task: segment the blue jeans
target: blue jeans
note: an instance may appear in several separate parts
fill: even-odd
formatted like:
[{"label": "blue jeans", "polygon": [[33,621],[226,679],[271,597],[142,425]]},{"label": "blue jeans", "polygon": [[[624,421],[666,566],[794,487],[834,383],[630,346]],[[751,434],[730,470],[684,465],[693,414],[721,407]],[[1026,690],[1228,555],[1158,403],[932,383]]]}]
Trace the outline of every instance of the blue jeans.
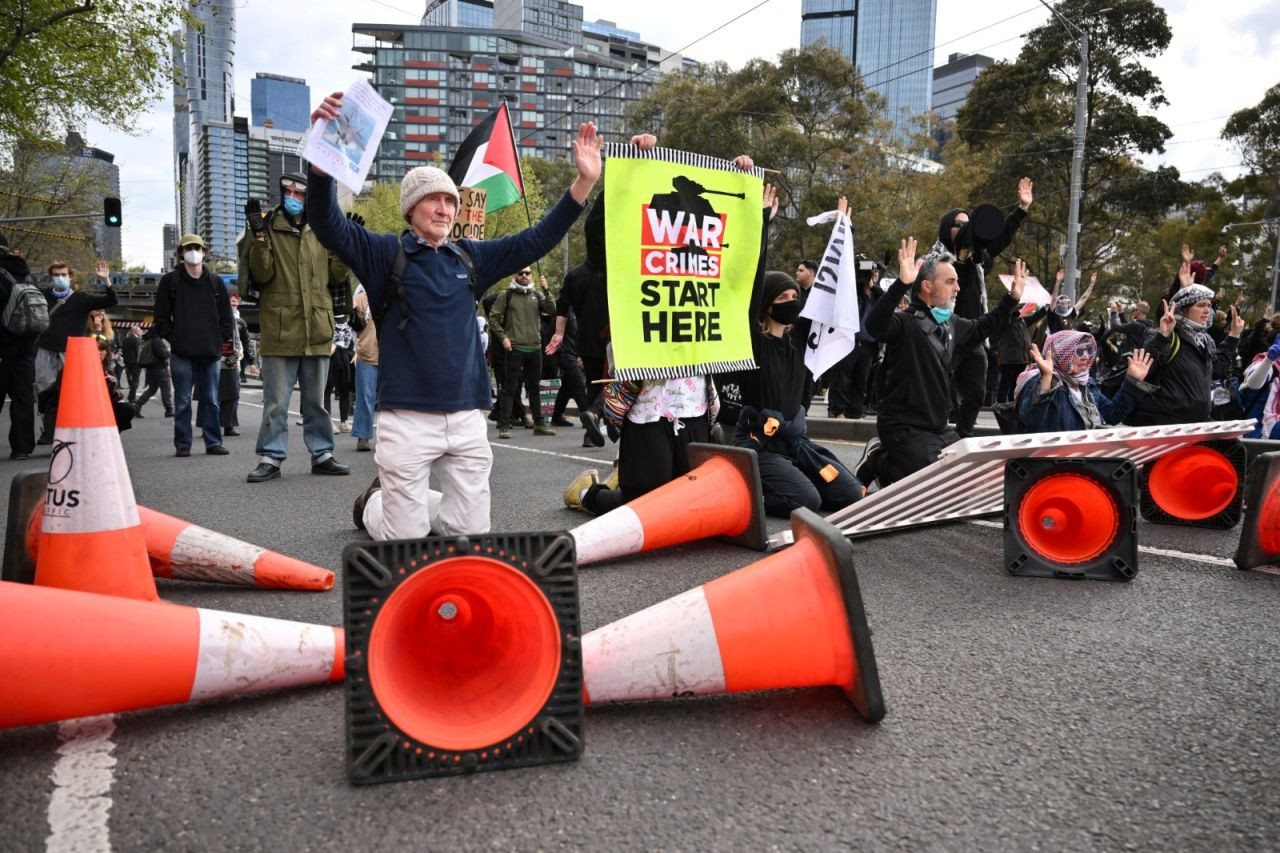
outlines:
[{"label": "blue jeans", "polygon": [[335,444],[332,421],[323,406],[323,392],[326,384],[329,365],[329,355],[295,357],[261,357],[261,375],[263,386],[263,414],[255,451],[261,460],[278,466],[287,458],[289,405],[295,379],[300,387],[300,408],[303,419],[303,438],[314,465],[332,456]]},{"label": "blue jeans", "polygon": [[378,366],[366,363],[357,357],[355,375],[355,401],[352,432],[353,438],[373,439],[373,416],[378,374]]},{"label": "blue jeans", "polygon": [[193,360],[171,353],[170,360],[174,401],[174,448],[190,448],[192,444],[191,408],[193,388],[198,383],[200,397],[197,418],[206,447],[222,444],[218,387],[218,378],[220,370],[220,358]]}]

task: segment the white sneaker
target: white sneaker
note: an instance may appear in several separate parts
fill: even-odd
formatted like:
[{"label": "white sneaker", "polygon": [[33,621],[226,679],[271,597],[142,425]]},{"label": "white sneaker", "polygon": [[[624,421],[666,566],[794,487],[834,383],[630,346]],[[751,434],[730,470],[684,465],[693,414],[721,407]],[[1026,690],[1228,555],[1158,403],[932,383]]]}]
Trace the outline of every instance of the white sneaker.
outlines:
[{"label": "white sneaker", "polygon": [[341,421],[338,426],[337,431],[340,434],[350,433],[351,429],[349,422],[345,421]]}]

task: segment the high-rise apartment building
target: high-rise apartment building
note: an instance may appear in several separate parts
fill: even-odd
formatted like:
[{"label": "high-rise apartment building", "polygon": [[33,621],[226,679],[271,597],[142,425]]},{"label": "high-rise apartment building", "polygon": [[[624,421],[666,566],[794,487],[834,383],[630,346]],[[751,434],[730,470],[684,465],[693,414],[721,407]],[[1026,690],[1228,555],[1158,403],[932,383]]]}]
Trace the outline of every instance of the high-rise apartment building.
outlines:
[{"label": "high-rise apartment building", "polygon": [[494,27],[499,30],[518,31],[552,40],[568,46],[578,47],[582,45],[583,25],[583,10],[581,6],[564,0],[494,0]]},{"label": "high-rise apartment building", "polygon": [[959,110],[965,103],[974,83],[981,72],[992,65],[994,60],[990,57],[979,54],[968,55],[957,53],[951,53],[946,64],[933,69],[933,111],[942,121],[954,119]]},{"label": "high-rise apartment building", "polygon": [[309,127],[309,118],[311,110],[310,88],[303,79],[258,72],[251,82],[251,120],[255,127],[271,127],[294,132],[306,132]]},{"label": "high-rise apartment building", "polygon": [[426,10],[420,22],[422,26],[475,28],[490,29],[494,28],[494,0],[431,0],[427,5]]},{"label": "high-rise apartment building", "polygon": [[911,119],[930,110],[933,87],[933,47],[935,35],[936,0],[802,0],[801,43],[806,46],[822,41],[845,54],[858,69],[869,88],[885,98],[888,116],[898,128],[898,137],[904,140],[913,129]]},{"label": "high-rise apartment building", "polygon": [[236,143],[233,122],[235,109],[234,87],[235,4],[226,0],[196,0],[189,11],[199,26],[192,25],[179,35],[175,58],[179,73],[174,89],[174,135],[177,226],[182,233],[197,232],[208,242],[212,256],[234,257],[234,234],[226,231],[237,226],[241,216],[235,212]]},{"label": "high-rise apartment building", "polygon": [[[578,23],[576,47],[529,31],[427,26],[353,25],[354,49],[366,57],[356,68],[369,73],[376,89],[393,104],[394,110],[369,180],[399,180],[408,168],[433,161],[446,166],[470,130],[505,99],[508,105],[520,154],[551,158],[564,156],[579,122],[590,119],[614,139],[626,132],[625,107],[644,95],[657,79],[659,50],[619,44],[616,49],[628,54],[616,57],[609,37],[583,37],[580,6],[575,15],[564,15]],[[523,14],[571,4],[526,2],[518,5]],[[504,0],[496,0],[495,21],[500,20]]]}]

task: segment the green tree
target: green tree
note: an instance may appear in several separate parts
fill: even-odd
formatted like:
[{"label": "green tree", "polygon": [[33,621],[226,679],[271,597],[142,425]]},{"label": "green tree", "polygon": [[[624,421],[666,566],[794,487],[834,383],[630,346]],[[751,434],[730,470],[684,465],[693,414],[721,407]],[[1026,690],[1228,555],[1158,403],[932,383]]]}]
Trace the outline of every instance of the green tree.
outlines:
[{"label": "green tree", "polygon": [[1257,105],[1238,111],[1231,116],[1224,127],[1222,137],[1237,143],[1251,172],[1235,189],[1248,196],[1263,201],[1265,205],[1253,213],[1266,217],[1280,215],[1280,83],[1271,87]]},{"label": "green tree", "polygon": [[[1188,189],[1174,168],[1144,170],[1136,156],[1161,151],[1172,132],[1151,113],[1166,102],[1160,82],[1145,64],[1166,49],[1172,36],[1164,11],[1151,0],[1067,0],[1055,5],[1062,15],[1090,31],[1090,54],[1086,120],[1087,134],[1079,259],[1083,279],[1114,256],[1122,237],[1160,222],[1170,206],[1188,201]],[[973,188],[974,200],[1005,204],[1018,177],[1029,174],[1036,182],[1036,200],[1013,248],[1042,276],[1051,276],[1066,240],[1078,59],[1076,39],[1055,18],[1030,33],[1016,62],[995,64],[979,77],[957,119],[957,138],[988,159],[992,167],[984,182]]]},{"label": "green tree", "polygon": [[[11,155],[10,169],[0,174],[0,219],[47,216],[100,210],[100,200],[108,188],[101,173],[82,168],[80,158],[67,156],[66,147],[60,143],[27,140],[16,146]],[[12,246],[24,253],[33,270],[40,270],[53,260],[65,261],[81,273],[92,271],[98,257],[95,241],[97,218],[14,222],[0,225]],[[107,259],[118,264],[119,259]]]},{"label": "green tree", "polygon": [[185,0],[18,0],[8,0],[0,20],[0,150],[9,151],[16,140],[48,137],[51,128],[81,126],[93,120],[128,131],[135,119],[174,77],[172,33],[188,20]]}]

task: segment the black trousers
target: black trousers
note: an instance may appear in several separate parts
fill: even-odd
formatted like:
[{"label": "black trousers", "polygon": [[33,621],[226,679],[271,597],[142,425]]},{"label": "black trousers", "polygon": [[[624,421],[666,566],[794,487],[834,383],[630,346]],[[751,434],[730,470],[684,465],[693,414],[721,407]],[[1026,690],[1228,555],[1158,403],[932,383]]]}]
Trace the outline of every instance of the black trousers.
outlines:
[{"label": "black trousers", "polygon": [[1026,369],[1027,365],[1000,365],[999,384],[997,388],[996,402],[999,403],[1012,401],[1016,384],[1017,377]]},{"label": "black trousers", "polygon": [[849,400],[847,416],[851,418],[861,418],[865,413],[868,392],[879,345],[859,342],[853,353],[854,361],[850,370],[849,381]]},{"label": "black trousers", "polygon": [[501,391],[498,425],[500,429],[508,429],[511,425],[513,398],[518,399],[520,388],[523,381],[529,401],[529,406],[535,424],[544,424],[540,403],[541,350],[524,351],[513,349],[504,353],[505,371]]},{"label": "black trousers", "polygon": [[125,366],[125,371],[129,388],[128,393],[128,400],[131,404],[136,401],[137,395],[139,388],[142,371],[142,365],[134,364]]},{"label": "black trousers", "polygon": [[709,441],[709,425],[705,415],[680,419],[680,428],[676,431],[674,423],[665,419],[645,424],[627,422],[623,426],[619,443],[619,489],[613,490],[594,486],[584,498],[583,507],[593,514],[600,515],[653,490],[690,471],[687,448],[690,443]]},{"label": "black trousers", "polygon": [[961,437],[973,434],[977,416],[986,396],[987,368],[987,356],[982,346],[978,346],[962,356],[953,371],[957,399],[956,404],[957,415],[956,424],[956,431]]},{"label": "black trousers", "polygon": [[852,402],[850,392],[850,382],[852,370],[859,350],[856,346],[852,351],[826,371],[822,378],[823,383],[827,385],[828,391],[827,411],[828,417],[849,416],[852,409]]},{"label": "black trousers", "polygon": [[949,427],[937,432],[910,427],[878,427],[878,436],[881,443],[880,454],[876,464],[876,478],[882,488],[915,472],[935,462],[945,447],[959,440],[957,432]]},{"label": "black trousers", "polygon": [[[505,383],[506,357],[507,353],[501,344],[501,339],[496,339],[491,338],[489,351],[491,367],[498,390],[498,394],[490,414],[490,419],[497,421],[501,409],[502,389]],[[511,416],[517,420],[522,420],[526,413],[518,389],[514,395]]]},{"label": "black trousers", "polygon": [[0,408],[2,410],[5,399],[9,399],[11,425],[9,433],[10,456],[30,455],[35,447],[35,435],[34,346],[27,344],[12,347],[0,347]]},{"label": "black trousers", "polygon": [[565,355],[561,352],[552,357],[558,361],[561,384],[555,400],[552,418],[562,418],[568,401],[573,400],[580,414],[587,410],[588,403],[585,376],[582,369],[578,366],[576,358]]},{"label": "black trousers", "polygon": [[154,395],[159,391],[163,403],[165,413],[171,413],[173,409],[172,392],[167,363],[156,366],[150,366],[146,368],[146,387],[144,393],[137,399],[136,403],[139,410]]}]

